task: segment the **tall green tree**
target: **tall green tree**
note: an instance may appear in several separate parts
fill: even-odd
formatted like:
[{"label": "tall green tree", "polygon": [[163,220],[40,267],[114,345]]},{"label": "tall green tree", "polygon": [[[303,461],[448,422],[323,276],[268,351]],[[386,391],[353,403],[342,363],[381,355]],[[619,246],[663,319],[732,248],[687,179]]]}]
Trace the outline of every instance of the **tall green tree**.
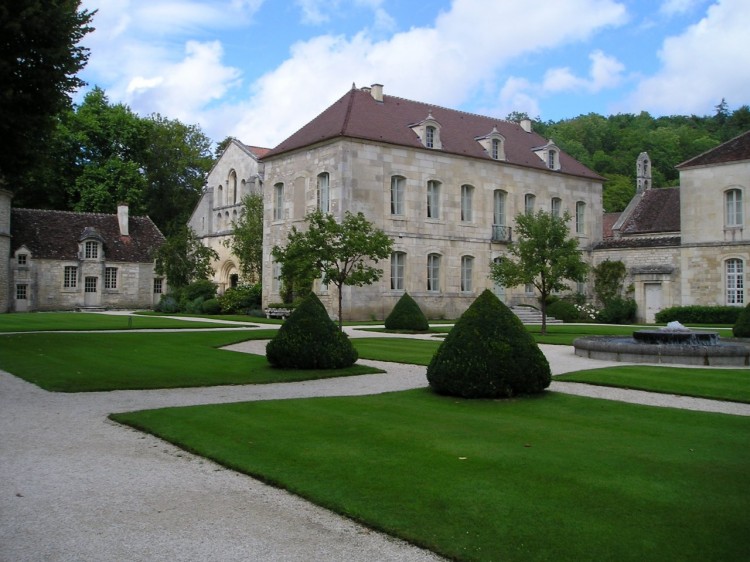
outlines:
[{"label": "tall green tree", "polygon": [[173,288],[178,289],[186,286],[195,281],[208,279],[214,274],[214,270],[211,266],[211,262],[219,259],[217,252],[211,248],[204,246],[193,230],[183,224],[181,230],[168,237],[165,242],[157,251],[155,257],[155,270],[157,274],[166,276],[169,284]]},{"label": "tall green tree", "polygon": [[508,255],[498,262],[491,264],[491,278],[498,284],[509,287],[528,284],[533,285],[538,292],[542,319],[541,333],[546,335],[546,313],[547,299],[553,292],[567,289],[566,281],[583,282],[589,266],[583,261],[577,239],[571,236],[567,225],[571,220],[570,214],[566,212],[562,217],[557,217],[547,212],[539,210],[536,214],[521,214],[517,216],[515,230],[517,241],[508,245]]},{"label": "tall green tree", "polygon": [[24,183],[26,173],[33,165],[55,126],[55,118],[71,105],[71,95],[85,83],[75,75],[86,65],[89,50],[79,45],[82,38],[93,29],[90,24],[95,12],[80,9],[80,0],[13,0],[0,3],[0,175],[11,189]]},{"label": "tall green tree", "polygon": [[244,281],[254,282],[262,279],[263,251],[263,198],[261,194],[252,193],[245,196],[242,201],[242,212],[240,218],[233,223],[233,236],[226,241],[226,245],[238,259],[240,273]]},{"label": "tall green tree", "polygon": [[390,255],[393,242],[383,231],[374,227],[361,212],[354,214],[348,211],[339,223],[333,215],[315,211],[306,217],[308,227],[306,231],[300,231],[295,227],[289,232],[287,245],[283,248],[275,246],[272,251],[273,258],[282,265],[282,277],[286,277],[284,272],[291,270],[298,274],[308,275],[311,271],[321,275],[323,284],[333,284],[338,290],[338,315],[339,329],[342,329],[342,302],[344,286],[361,286],[371,284],[382,277],[383,271],[372,264]]}]

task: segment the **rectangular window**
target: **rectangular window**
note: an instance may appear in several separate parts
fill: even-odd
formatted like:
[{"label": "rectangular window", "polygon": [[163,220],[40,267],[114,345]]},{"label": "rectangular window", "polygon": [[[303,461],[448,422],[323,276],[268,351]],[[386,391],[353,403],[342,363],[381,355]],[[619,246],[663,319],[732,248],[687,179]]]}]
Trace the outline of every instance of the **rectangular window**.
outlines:
[{"label": "rectangular window", "polygon": [[64,271],[64,288],[77,288],[77,266],[65,266]]},{"label": "rectangular window", "polygon": [[530,283],[526,284],[524,289],[527,295],[531,295],[534,294],[534,285]]},{"label": "rectangular window", "polygon": [[551,201],[551,214],[553,217],[560,218],[561,216],[561,198],[554,197]]},{"label": "rectangular window", "polygon": [[548,168],[551,169],[556,169],[556,159],[557,155],[555,150],[549,150],[548,153]]},{"label": "rectangular window", "polygon": [[727,305],[744,305],[745,301],[744,296],[744,265],[741,259],[730,259],[726,261],[726,279]]},{"label": "rectangular window", "polygon": [[726,225],[729,227],[733,227],[742,226],[743,222],[742,203],[742,192],[738,189],[731,189],[725,193],[726,207]]},{"label": "rectangular window", "polygon": [[440,290],[440,285],[439,281],[440,275],[440,256],[436,254],[428,254],[427,275],[427,290],[436,292]]},{"label": "rectangular window", "polygon": [[27,255],[25,254],[18,254],[17,257],[17,264],[20,265],[26,265],[27,263]]},{"label": "rectangular window", "polygon": [[272,267],[272,286],[271,288],[273,293],[279,293],[281,284],[281,264],[277,262],[273,262]]},{"label": "rectangular window", "polygon": [[28,285],[24,284],[20,284],[16,285],[16,299],[19,300],[27,300],[28,296]]},{"label": "rectangular window", "polygon": [[575,224],[576,234],[581,235],[585,233],[585,203],[580,201],[576,203],[576,207]]},{"label": "rectangular window", "polygon": [[117,289],[117,268],[113,267],[105,267],[105,289]]},{"label": "rectangular window", "polygon": [[433,148],[434,146],[435,128],[429,125],[426,129],[426,133],[425,146],[428,148]]},{"label": "rectangular window", "polygon": [[93,241],[86,241],[85,244],[85,259],[98,259],[98,243]]},{"label": "rectangular window", "polygon": [[283,218],[284,187],[284,183],[278,183],[274,185],[274,195],[273,220],[282,220]]},{"label": "rectangular window", "polygon": [[84,293],[96,293],[97,291],[98,278],[91,276],[86,276],[84,282]]},{"label": "rectangular window", "polygon": [[471,292],[473,289],[473,264],[474,258],[470,256],[463,256],[461,259],[461,292]]},{"label": "rectangular window", "polygon": [[391,181],[391,215],[404,215],[404,194],[405,178],[398,176],[392,176]]},{"label": "rectangular window", "polygon": [[427,184],[427,218],[432,218],[436,219],[439,218],[440,190],[440,183],[431,179]]},{"label": "rectangular window", "polygon": [[525,207],[525,214],[529,215],[534,213],[535,201],[535,196],[532,194],[526,194],[524,202],[525,204],[524,209]]},{"label": "rectangular window", "polygon": [[500,143],[499,139],[492,139],[491,144],[491,157],[497,161],[500,157]]},{"label": "rectangular window", "polygon": [[330,183],[329,173],[322,173],[318,175],[317,182],[317,201],[318,209],[322,212],[327,214],[330,210],[330,191],[329,187]]},{"label": "rectangular window", "polygon": [[405,253],[401,252],[394,252],[391,256],[391,290],[404,290],[405,257]]},{"label": "rectangular window", "polygon": [[470,222],[473,220],[473,211],[472,207],[473,193],[473,187],[470,185],[461,185],[461,221]]},{"label": "rectangular window", "polygon": [[499,226],[505,226],[506,217],[505,216],[505,212],[506,192],[499,190],[494,190],[494,205],[493,224]]},{"label": "rectangular window", "polygon": [[163,279],[161,278],[154,278],[153,283],[153,293],[156,294],[162,294],[163,292]]}]

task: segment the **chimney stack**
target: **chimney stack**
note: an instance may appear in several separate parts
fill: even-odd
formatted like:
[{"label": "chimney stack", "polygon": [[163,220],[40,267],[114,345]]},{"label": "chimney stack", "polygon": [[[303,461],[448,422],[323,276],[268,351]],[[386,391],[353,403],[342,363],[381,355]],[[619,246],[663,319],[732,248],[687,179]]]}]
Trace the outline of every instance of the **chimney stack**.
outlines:
[{"label": "chimney stack", "polygon": [[383,101],[383,84],[371,84],[371,94],[374,99],[379,102]]},{"label": "chimney stack", "polygon": [[523,119],[520,121],[520,125],[525,132],[530,133],[532,132],[532,121],[529,119]]},{"label": "chimney stack", "polygon": [[117,215],[119,226],[121,236],[129,236],[129,230],[128,226],[129,222],[129,209],[127,204],[123,203],[118,204],[117,211]]}]

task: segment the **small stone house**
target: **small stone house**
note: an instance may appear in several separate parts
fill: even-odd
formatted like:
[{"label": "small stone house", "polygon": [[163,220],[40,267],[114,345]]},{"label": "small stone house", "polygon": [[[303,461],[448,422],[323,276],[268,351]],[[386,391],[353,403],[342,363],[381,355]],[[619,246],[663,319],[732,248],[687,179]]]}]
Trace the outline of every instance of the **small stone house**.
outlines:
[{"label": "small stone house", "polygon": [[128,206],[120,205],[117,214],[103,214],[31,209],[10,209],[10,198],[6,191],[6,196],[0,195],[0,218],[4,213],[9,219],[9,236],[2,236],[3,226],[0,224],[0,243],[5,242],[5,263],[8,264],[2,288],[6,301],[0,303],[0,312],[11,312],[114,308],[152,308],[166,290],[166,280],[154,273],[154,252],[164,243],[164,237],[149,217],[128,217]]}]

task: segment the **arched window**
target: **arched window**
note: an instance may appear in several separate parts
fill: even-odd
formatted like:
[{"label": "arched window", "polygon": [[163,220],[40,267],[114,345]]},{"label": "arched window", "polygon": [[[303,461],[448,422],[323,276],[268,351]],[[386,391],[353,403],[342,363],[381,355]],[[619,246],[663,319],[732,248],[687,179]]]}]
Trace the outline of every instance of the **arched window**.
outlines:
[{"label": "arched window", "polygon": [[473,268],[474,258],[471,256],[462,256],[461,261],[461,292],[469,292],[473,291]]},{"label": "arched window", "polygon": [[745,304],[744,293],[744,264],[742,260],[734,258],[726,260],[725,265],[726,291],[726,301],[727,305],[736,305],[740,306]]},{"label": "arched window", "polygon": [[576,202],[575,219],[575,224],[576,234],[580,235],[585,234],[585,210],[586,204],[582,201]]},{"label": "arched window", "polygon": [[461,186],[461,221],[466,222],[471,222],[473,219],[473,194],[474,190],[473,186],[465,184]]},{"label": "arched window", "polygon": [[391,176],[391,215],[404,215],[404,202],[405,178],[401,176]]},{"label": "arched window", "polygon": [[227,204],[236,204],[237,200],[237,177],[236,173],[233,169],[229,174],[227,182]]},{"label": "arched window", "polygon": [[330,210],[330,178],[328,172],[323,172],[317,176],[317,206],[320,211],[327,214]]},{"label": "arched window", "polygon": [[548,160],[547,164],[549,169],[557,169],[557,151],[552,149],[548,150]]},{"label": "arched window", "polygon": [[725,218],[725,223],[727,227],[739,227],[743,225],[742,191],[739,189],[730,189],[725,192],[726,213]]},{"label": "arched window", "polygon": [[219,207],[223,206],[224,202],[224,191],[223,186],[219,185],[217,189],[216,201],[215,202],[215,207]]},{"label": "arched window", "polygon": [[500,159],[501,149],[501,141],[495,137],[491,142],[491,157],[496,160]]},{"label": "arched window", "polygon": [[434,148],[435,146],[436,128],[433,126],[427,126],[425,130],[425,146],[428,148]]},{"label": "arched window", "polygon": [[427,290],[433,292],[440,292],[440,259],[442,257],[438,254],[429,254],[427,257]]},{"label": "arched window", "polygon": [[406,254],[402,252],[393,252],[391,255],[391,290],[404,290],[404,284],[405,262]]}]

